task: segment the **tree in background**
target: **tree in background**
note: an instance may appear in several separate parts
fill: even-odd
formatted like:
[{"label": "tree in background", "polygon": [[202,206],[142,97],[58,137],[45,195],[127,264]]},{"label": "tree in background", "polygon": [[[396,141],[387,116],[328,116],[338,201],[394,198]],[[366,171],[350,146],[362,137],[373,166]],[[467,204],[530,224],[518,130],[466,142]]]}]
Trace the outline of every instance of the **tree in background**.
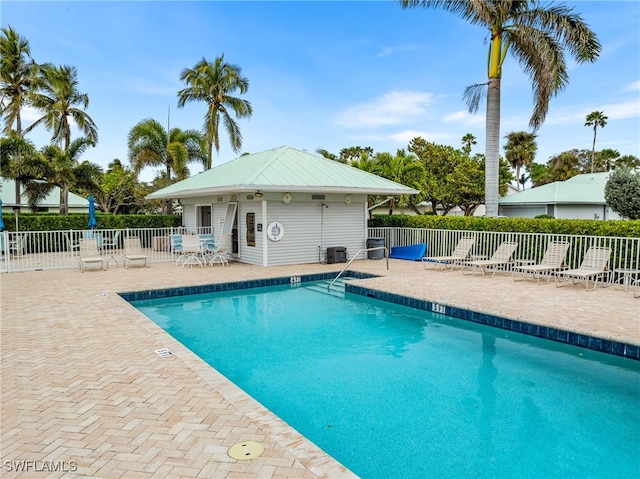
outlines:
[{"label": "tree in background", "polygon": [[634,171],[627,168],[621,168],[612,172],[607,181],[604,192],[606,202],[613,210],[622,216],[629,219],[640,219],[640,171]]},{"label": "tree in background", "polygon": [[242,147],[242,136],[238,125],[228,112],[233,111],[238,118],[249,118],[252,113],[252,107],[248,101],[232,95],[237,91],[241,94],[247,93],[249,85],[248,79],[242,76],[240,67],[224,62],[224,54],[213,61],[209,62],[204,58],[191,69],[184,69],[180,76],[180,80],[188,86],[178,92],[178,106],[182,107],[189,102],[205,102],[207,106],[204,126],[208,147],[208,154],[204,169],[210,169],[212,165],[212,151],[214,146],[218,154],[220,149],[219,132],[220,123],[223,123],[228,134],[232,149],[236,154]]},{"label": "tree in background", "polygon": [[[3,132],[8,138],[14,133],[19,138],[23,138],[22,120],[21,113],[22,108],[29,105],[29,96],[31,92],[33,83],[39,72],[39,67],[32,58],[28,40],[17,33],[13,27],[9,26],[1,29],[0,42],[0,111],[3,121]],[[21,186],[19,177],[2,168],[2,174],[7,178],[13,178],[15,182],[15,207],[17,213],[20,209],[21,197]],[[20,162],[20,148],[11,150],[15,152],[14,162]]]},{"label": "tree in background", "polygon": [[87,141],[95,145],[98,140],[98,134],[97,127],[91,117],[84,111],[89,105],[89,96],[85,93],[81,93],[78,89],[77,69],[71,65],[41,67],[41,75],[37,82],[38,92],[32,95],[32,105],[44,114],[24,131],[29,132],[35,127],[42,124],[46,129],[52,132],[52,142],[58,144],[66,153],[69,149],[71,144],[71,127],[73,122],[84,135]]},{"label": "tree in background", "polygon": [[477,142],[476,138],[473,134],[469,133],[468,133],[463,136],[461,140],[463,145],[463,152],[469,157],[472,149],[472,146],[477,144]]},{"label": "tree in background", "polygon": [[[136,176],[144,167],[161,167],[165,168],[163,187],[169,186],[172,182],[172,174],[179,180],[189,177],[188,163],[198,162],[206,166],[207,158],[203,150],[203,137],[201,133],[195,130],[181,130],[175,127],[168,132],[159,122],[153,119],[146,119],[135,125],[130,131],[128,137],[129,159]],[[172,214],[172,201],[167,200],[164,211],[168,214]]]},{"label": "tree in background", "polygon": [[68,195],[71,188],[82,194],[93,194],[99,191],[99,183],[103,172],[99,165],[85,161],[80,164],[79,159],[86,150],[94,145],[91,139],[82,136],[72,141],[67,150],[63,150],[60,146],[55,144],[45,147],[38,156],[33,156],[22,161],[22,168],[30,174],[31,179],[25,182],[25,192],[31,209],[35,211],[37,204],[43,200],[56,187],[60,188],[60,215],[68,214]]},{"label": "tree in background", "polygon": [[138,212],[140,200],[140,195],[136,193],[139,189],[137,180],[137,176],[133,170],[128,168],[118,159],[114,159],[108,166],[107,170],[102,176],[100,184],[100,191],[95,194],[96,199],[99,204],[102,211],[116,214],[120,213],[131,214]]},{"label": "tree in background", "polygon": [[565,59],[565,50],[579,63],[595,61],[600,53],[600,42],[584,21],[569,7],[558,4],[543,5],[536,1],[504,0],[400,0],[403,8],[419,7],[438,8],[457,14],[474,25],[479,25],[487,29],[489,34],[488,83],[469,86],[464,93],[471,112],[477,112],[481,100],[486,93],[486,169],[485,202],[488,216],[498,216],[499,180],[500,98],[502,67],[509,51],[515,56],[532,82],[535,106],[530,121],[531,128],[535,131],[544,123],[550,99],[568,85],[568,69]]},{"label": "tree in background", "polygon": [[[395,155],[388,153],[379,153],[375,155],[373,170],[371,171],[382,177],[403,185],[419,190],[422,185],[424,177],[424,167],[415,154],[409,154],[403,149],[398,149]],[[409,205],[410,201],[409,195],[401,195],[397,201],[398,205]],[[389,202],[389,215],[392,215],[396,202],[396,198],[392,197]]]},{"label": "tree in background", "polygon": [[602,111],[594,111],[587,115],[586,118],[585,126],[593,126],[593,142],[592,146],[591,169],[591,173],[595,172],[594,171],[595,153],[595,149],[597,130],[598,127],[604,128],[607,123],[608,116],[607,118]]},{"label": "tree in background", "polygon": [[504,147],[506,160],[510,163],[511,167],[515,169],[515,174],[517,189],[519,192],[521,180],[520,169],[523,167],[528,169],[534,161],[537,150],[536,134],[518,130],[517,132],[511,132],[506,135],[507,143]]}]

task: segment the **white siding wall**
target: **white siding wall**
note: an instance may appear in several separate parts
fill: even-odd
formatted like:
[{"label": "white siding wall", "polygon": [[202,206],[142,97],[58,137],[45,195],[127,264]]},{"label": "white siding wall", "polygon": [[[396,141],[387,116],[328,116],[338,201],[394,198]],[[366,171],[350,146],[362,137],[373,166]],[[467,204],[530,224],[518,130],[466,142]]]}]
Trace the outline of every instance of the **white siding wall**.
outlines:
[{"label": "white siding wall", "polygon": [[604,219],[605,214],[604,211],[604,205],[564,205],[560,204],[556,206],[556,218],[563,219],[596,219],[595,215],[597,215],[600,220]]},{"label": "white siding wall", "polygon": [[267,245],[268,265],[300,264],[305,263],[316,263],[324,259],[327,247],[344,246],[350,255],[365,247],[365,239],[364,235],[366,220],[361,203],[354,203],[347,205],[342,202],[324,201],[327,207],[323,207],[321,202],[296,202],[286,205],[280,202],[274,201],[267,204],[267,217],[264,222],[265,233],[269,223],[276,221],[282,224],[285,232],[283,238],[277,242],[266,239]]},{"label": "white siding wall", "polygon": [[[263,233],[257,230],[257,224],[264,223],[262,220],[262,201],[247,201],[239,204],[239,214],[238,218],[239,224],[239,235],[238,239],[239,243],[239,260],[244,263],[261,266],[263,265]],[[247,245],[247,230],[246,217],[247,213],[254,213],[256,226],[255,237],[255,246],[251,246]],[[266,230],[266,225],[263,224],[263,230]]]},{"label": "white siding wall", "polygon": [[[367,214],[365,204],[367,195],[353,195],[353,202],[347,206],[344,201],[344,195],[325,195],[325,200],[311,200],[311,194],[294,194],[294,200],[289,204],[285,204],[281,201],[282,193],[267,194],[261,199],[246,199],[247,194],[237,195],[238,205],[238,235],[239,251],[236,259],[241,262],[263,266],[292,264],[315,263],[325,260],[327,247],[346,247],[350,258],[366,246]],[[217,197],[183,199],[183,223],[189,230],[197,225],[196,204],[212,204],[211,220],[215,241],[219,240],[223,226],[228,203],[233,198],[226,194],[219,202]],[[256,246],[248,246],[246,240],[246,215],[249,211],[255,213],[256,233]],[[268,239],[266,234],[269,223],[279,221],[284,227],[285,233],[281,241],[275,242]],[[262,232],[257,231],[257,224],[262,224]],[[262,215],[266,210],[266,218]]]}]

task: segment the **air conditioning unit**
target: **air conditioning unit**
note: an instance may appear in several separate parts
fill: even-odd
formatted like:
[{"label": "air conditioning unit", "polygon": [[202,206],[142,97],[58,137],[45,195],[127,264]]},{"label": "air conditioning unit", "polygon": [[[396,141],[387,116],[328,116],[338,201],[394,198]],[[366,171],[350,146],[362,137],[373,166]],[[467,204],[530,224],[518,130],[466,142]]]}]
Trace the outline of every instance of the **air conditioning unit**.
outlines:
[{"label": "air conditioning unit", "polygon": [[327,248],[326,261],[328,264],[336,263],[340,263],[347,262],[347,251],[346,247],[331,247]]}]

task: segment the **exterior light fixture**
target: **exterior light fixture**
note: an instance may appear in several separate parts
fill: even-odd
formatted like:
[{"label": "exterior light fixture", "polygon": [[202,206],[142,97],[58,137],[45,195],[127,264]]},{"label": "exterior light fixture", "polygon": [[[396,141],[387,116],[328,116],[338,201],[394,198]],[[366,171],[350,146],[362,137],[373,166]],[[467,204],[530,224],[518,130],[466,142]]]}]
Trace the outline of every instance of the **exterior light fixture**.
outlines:
[{"label": "exterior light fixture", "polygon": [[257,191],[254,196],[257,198],[262,198],[264,196],[262,192],[261,191]]}]

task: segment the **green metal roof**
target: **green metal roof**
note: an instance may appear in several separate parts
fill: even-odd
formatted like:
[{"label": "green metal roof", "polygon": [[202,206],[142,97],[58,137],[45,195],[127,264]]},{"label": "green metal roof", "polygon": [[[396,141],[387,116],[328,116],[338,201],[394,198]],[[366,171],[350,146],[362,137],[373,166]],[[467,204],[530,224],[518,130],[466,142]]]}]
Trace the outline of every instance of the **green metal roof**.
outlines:
[{"label": "green metal roof", "polygon": [[378,194],[382,195],[415,194],[416,190],[350,166],[323,157],[286,146],[240,157],[159,190],[147,196],[148,199],[167,198],[181,198],[215,194],[260,190],[264,192],[271,191],[344,193]]},{"label": "green metal roof", "polygon": [[606,204],[604,196],[604,188],[610,174],[609,172],[587,174],[577,175],[565,181],[555,182],[537,187],[504,197],[499,199],[499,205],[548,204]]},{"label": "green metal roof", "polygon": [[[15,181],[2,178],[0,178],[0,197],[5,207],[11,206],[15,206]],[[41,207],[54,208],[58,208],[60,204],[60,191],[59,187],[54,187],[52,191],[42,200],[37,205]],[[69,191],[68,202],[68,206],[74,208],[88,208],[88,200],[77,195]],[[21,202],[21,207],[28,208],[27,200],[23,194]]]}]

